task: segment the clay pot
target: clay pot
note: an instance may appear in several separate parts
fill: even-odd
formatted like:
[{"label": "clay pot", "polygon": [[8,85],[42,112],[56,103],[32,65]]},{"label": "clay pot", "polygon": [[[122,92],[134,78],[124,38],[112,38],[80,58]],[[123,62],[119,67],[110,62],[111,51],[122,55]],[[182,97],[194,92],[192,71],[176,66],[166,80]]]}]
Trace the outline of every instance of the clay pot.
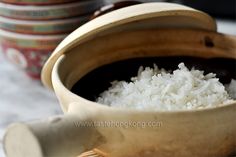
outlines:
[{"label": "clay pot", "polygon": [[[42,79],[46,87],[53,89],[58,98],[62,108],[66,115],[31,124],[16,124],[11,126],[5,137],[5,149],[10,157],[21,157],[26,154],[36,152],[38,157],[43,157],[44,155],[61,157],[68,156],[75,156],[87,150],[98,148],[111,156],[119,157],[128,156],[136,156],[140,157],[149,156],[174,157],[187,157],[191,156],[200,157],[226,157],[235,153],[236,135],[236,102],[219,107],[195,110],[173,111],[140,111],[123,109],[119,109],[94,102],[75,94],[71,90],[75,83],[94,70],[104,65],[128,59],[137,58],[169,56],[188,56],[204,58],[212,58],[219,57],[236,59],[236,37],[222,34],[216,32],[216,23],[212,18],[205,14],[196,10],[175,4],[163,3],[148,3],[128,7],[114,11],[96,18],[79,28],[71,34],[58,46],[45,65],[42,74]],[[158,126],[154,127],[114,127],[105,127],[100,123],[111,122],[125,123],[131,121],[131,123],[147,122],[160,122]],[[23,137],[28,140],[28,144],[23,144],[18,142],[19,137]],[[91,86],[89,83],[85,85],[88,91],[97,86]],[[13,145],[18,151],[16,152],[11,146]]]}]

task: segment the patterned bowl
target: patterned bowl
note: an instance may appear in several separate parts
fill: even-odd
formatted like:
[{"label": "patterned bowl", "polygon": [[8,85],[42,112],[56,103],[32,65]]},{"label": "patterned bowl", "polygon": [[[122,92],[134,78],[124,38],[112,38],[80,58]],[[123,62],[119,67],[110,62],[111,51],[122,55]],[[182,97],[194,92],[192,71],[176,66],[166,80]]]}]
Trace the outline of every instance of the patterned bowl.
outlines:
[{"label": "patterned bowl", "polygon": [[13,32],[28,34],[52,34],[67,33],[71,32],[79,26],[89,20],[90,16],[91,15],[86,15],[84,16],[66,19],[57,20],[45,21],[32,21],[12,19],[3,17],[0,17],[0,27],[1,29]]},{"label": "patterned bowl", "polygon": [[1,2],[14,4],[21,5],[50,5],[54,4],[67,3],[72,2],[77,0],[1,0]]},{"label": "patterned bowl", "polygon": [[0,29],[0,46],[3,52],[6,56],[8,60],[9,60],[13,63],[18,67],[25,70],[27,74],[31,77],[35,79],[39,79],[42,66],[51,53],[61,40],[66,36],[65,34],[55,35],[28,35],[10,32],[3,30]]},{"label": "patterned bowl", "polygon": [[90,13],[94,11],[103,5],[103,0],[84,0],[82,1],[64,4],[50,5],[44,6],[40,6],[16,5],[4,3],[0,3],[0,16],[2,16],[16,19],[35,20],[42,20],[59,19],[73,17]]}]

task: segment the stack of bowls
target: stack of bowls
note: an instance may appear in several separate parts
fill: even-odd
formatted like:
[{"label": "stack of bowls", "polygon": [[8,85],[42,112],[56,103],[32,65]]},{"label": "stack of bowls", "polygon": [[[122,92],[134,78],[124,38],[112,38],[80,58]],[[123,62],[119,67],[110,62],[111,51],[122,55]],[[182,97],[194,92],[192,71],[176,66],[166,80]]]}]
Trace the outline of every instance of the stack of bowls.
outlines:
[{"label": "stack of bowls", "polygon": [[19,67],[25,69],[27,74],[33,78],[38,79],[40,76],[41,69],[44,63],[48,57],[61,40],[63,40],[65,36],[84,23],[89,20],[93,12],[99,8],[103,5],[103,0],[82,0],[78,1],[74,0],[8,0],[0,0],[0,46],[2,50],[8,59]]}]

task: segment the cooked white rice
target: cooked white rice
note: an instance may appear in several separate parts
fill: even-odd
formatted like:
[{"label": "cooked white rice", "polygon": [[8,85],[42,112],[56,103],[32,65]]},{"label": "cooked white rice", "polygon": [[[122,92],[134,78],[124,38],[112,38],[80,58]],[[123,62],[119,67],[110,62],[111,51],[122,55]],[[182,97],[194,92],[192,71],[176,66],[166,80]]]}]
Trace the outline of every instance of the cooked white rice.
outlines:
[{"label": "cooked white rice", "polygon": [[[112,85],[107,91],[103,92],[97,100],[97,102],[111,106],[123,108],[129,108],[143,110],[177,110],[196,109],[212,107],[219,106],[228,103],[232,101],[223,84],[221,84],[215,74],[211,73],[204,75],[202,71],[193,69],[189,70],[184,64],[185,63],[181,63],[177,66],[180,68],[171,73],[163,69],[159,69],[155,64],[153,69],[148,67],[146,68],[140,67],[138,72],[138,76],[131,78],[131,82],[120,81],[116,81],[112,82]],[[236,97],[236,82],[234,79],[228,87],[229,92],[232,97]]]},{"label": "cooked white rice", "polygon": [[226,85],[226,89],[228,92],[231,98],[236,99],[236,80],[232,79],[230,84]]}]

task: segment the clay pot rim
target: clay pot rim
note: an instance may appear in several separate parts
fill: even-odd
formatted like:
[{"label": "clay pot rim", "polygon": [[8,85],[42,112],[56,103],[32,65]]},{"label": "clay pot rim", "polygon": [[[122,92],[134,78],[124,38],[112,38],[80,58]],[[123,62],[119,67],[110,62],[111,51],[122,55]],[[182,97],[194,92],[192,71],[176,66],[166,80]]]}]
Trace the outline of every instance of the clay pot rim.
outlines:
[{"label": "clay pot rim", "polygon": [[[47,61],[43,68],[41,77],[43,84],[47,87],[52,89],[51,74],[53,66],[58,58],[65,53],[67,53],[69,49],[84,42],[108,32],[113,33],[118,30],[114,30],[115,28],[134,23],[138,21],[142,22],[149,19],[158,19],[168,17],[186,18],[188,19],[187,22],[181,23],[179,27],[185,28],[192,27],[196,29],[201,29],[216,32],[216,24],[215,20],[208,15],[200,11],[184,6],[176,4],[170,3],[157,3],[145,3],[127,7],[113,11],[101,16],[96,18],[80,27],[69,35],[69,36],[62,41],[55,50]],[[172,19],[167,22],[173,24]],[[192,22],[192,26],[188,26],[190,21]],[[170,26],[174,28],[177,26]]]},{"label": "clay pot rim", "polygon": [[[99,110],[114,110],[123,112],[146,113],[154,113],[152,114],[161,113],[170,113],[174,114],[185,113],[197,113],[205,111],[210,112],[215,112],[217,111],[235,107],[236,101],[220,106],[204,108],[202,109],[181,110],[165,111],[140,111],[132,109],[123,109],[109,106],[88,100],[70,91],[70,89],[74,84],[75,82],[70,83],[70,85],[66,84],[68,83],[67,77],[61,77],[61,71],[63,71],[63,67],[64,63],[68,62],[69,59],[67,57],[67,61],[65,61],[67,54],[63,54],[65,55],[60,56],[56,62],[53,68],[52,73],[52,80],[54,91],[60,100],[60,96],[62,96],[64,100],[70,103],[61,103],[63,111],[67,112],[69,105],[72,103],[80,102],[80,104],[86,104],[89,106]],[[209,36],[211,38],[215,38],[215,44],[216,51],[220,51],[223,52],[217,55],[220,55],[215,57],[223,56],[222,57],[236,58],[236,57],[230,57],[231,53],[236,53],[234,49],[236,46],[236,38],[232,36],[226,36],[223,34],[212,32],[200,30],[172,29],[159,29],[155,31],[158,31],[159,36],[162,31],[166,34],[170,32],[181,33],[191,33],[200,34],[197,40],[201,37]],[[219,43],[219,39],[223,39],[223,43],[228,43],[232,47],[220,47],[223,45]],[[76,54],[77,50],[73,50],[75,51],[68,53],[69,58],[71,58],[70,54],[71,55]],[[209,48],[209,55],[211,47],[208,47],[202,43],[202,47],[206,47],[205,51]],[[66,75],[71,75],[72,69],[69,73],[67,70]],[[144,31],[146,30],[136,31],[129,33],[135,33]],[[177,37],[175,36],[169,38],[172,39]],[[198,42],[193,41],[194,45]],[[88,74],[91,70],[86,71]],[[107,35],[111,37],[113,35]],[[100,37],[105,39],[106,37]],[[226,51],[228,53],[222,53]],[[162,55],[165,56],[170,56],[168,55]],[[126,32],[122,34],[127,34]],[[95,40],[100,40],[99,38]],[[177,54],[173,56],[178,56]],[[178,41],[182,39],[178,39]],[[194,40],[196,39],[191,38]],[[100,67],[101,65],[97,66]],[[97,67],[93,68],[96,69]],[[178,44],[178,42],[175,43]],[[197,51],[203,51],[202,50]],[[211,55],[214,56],[214,54]],[[202,57],[205,58],[205,56]],[[194,49],[196,48],[191,48]],[[187,54],[182,54],[185,55]]]}]

